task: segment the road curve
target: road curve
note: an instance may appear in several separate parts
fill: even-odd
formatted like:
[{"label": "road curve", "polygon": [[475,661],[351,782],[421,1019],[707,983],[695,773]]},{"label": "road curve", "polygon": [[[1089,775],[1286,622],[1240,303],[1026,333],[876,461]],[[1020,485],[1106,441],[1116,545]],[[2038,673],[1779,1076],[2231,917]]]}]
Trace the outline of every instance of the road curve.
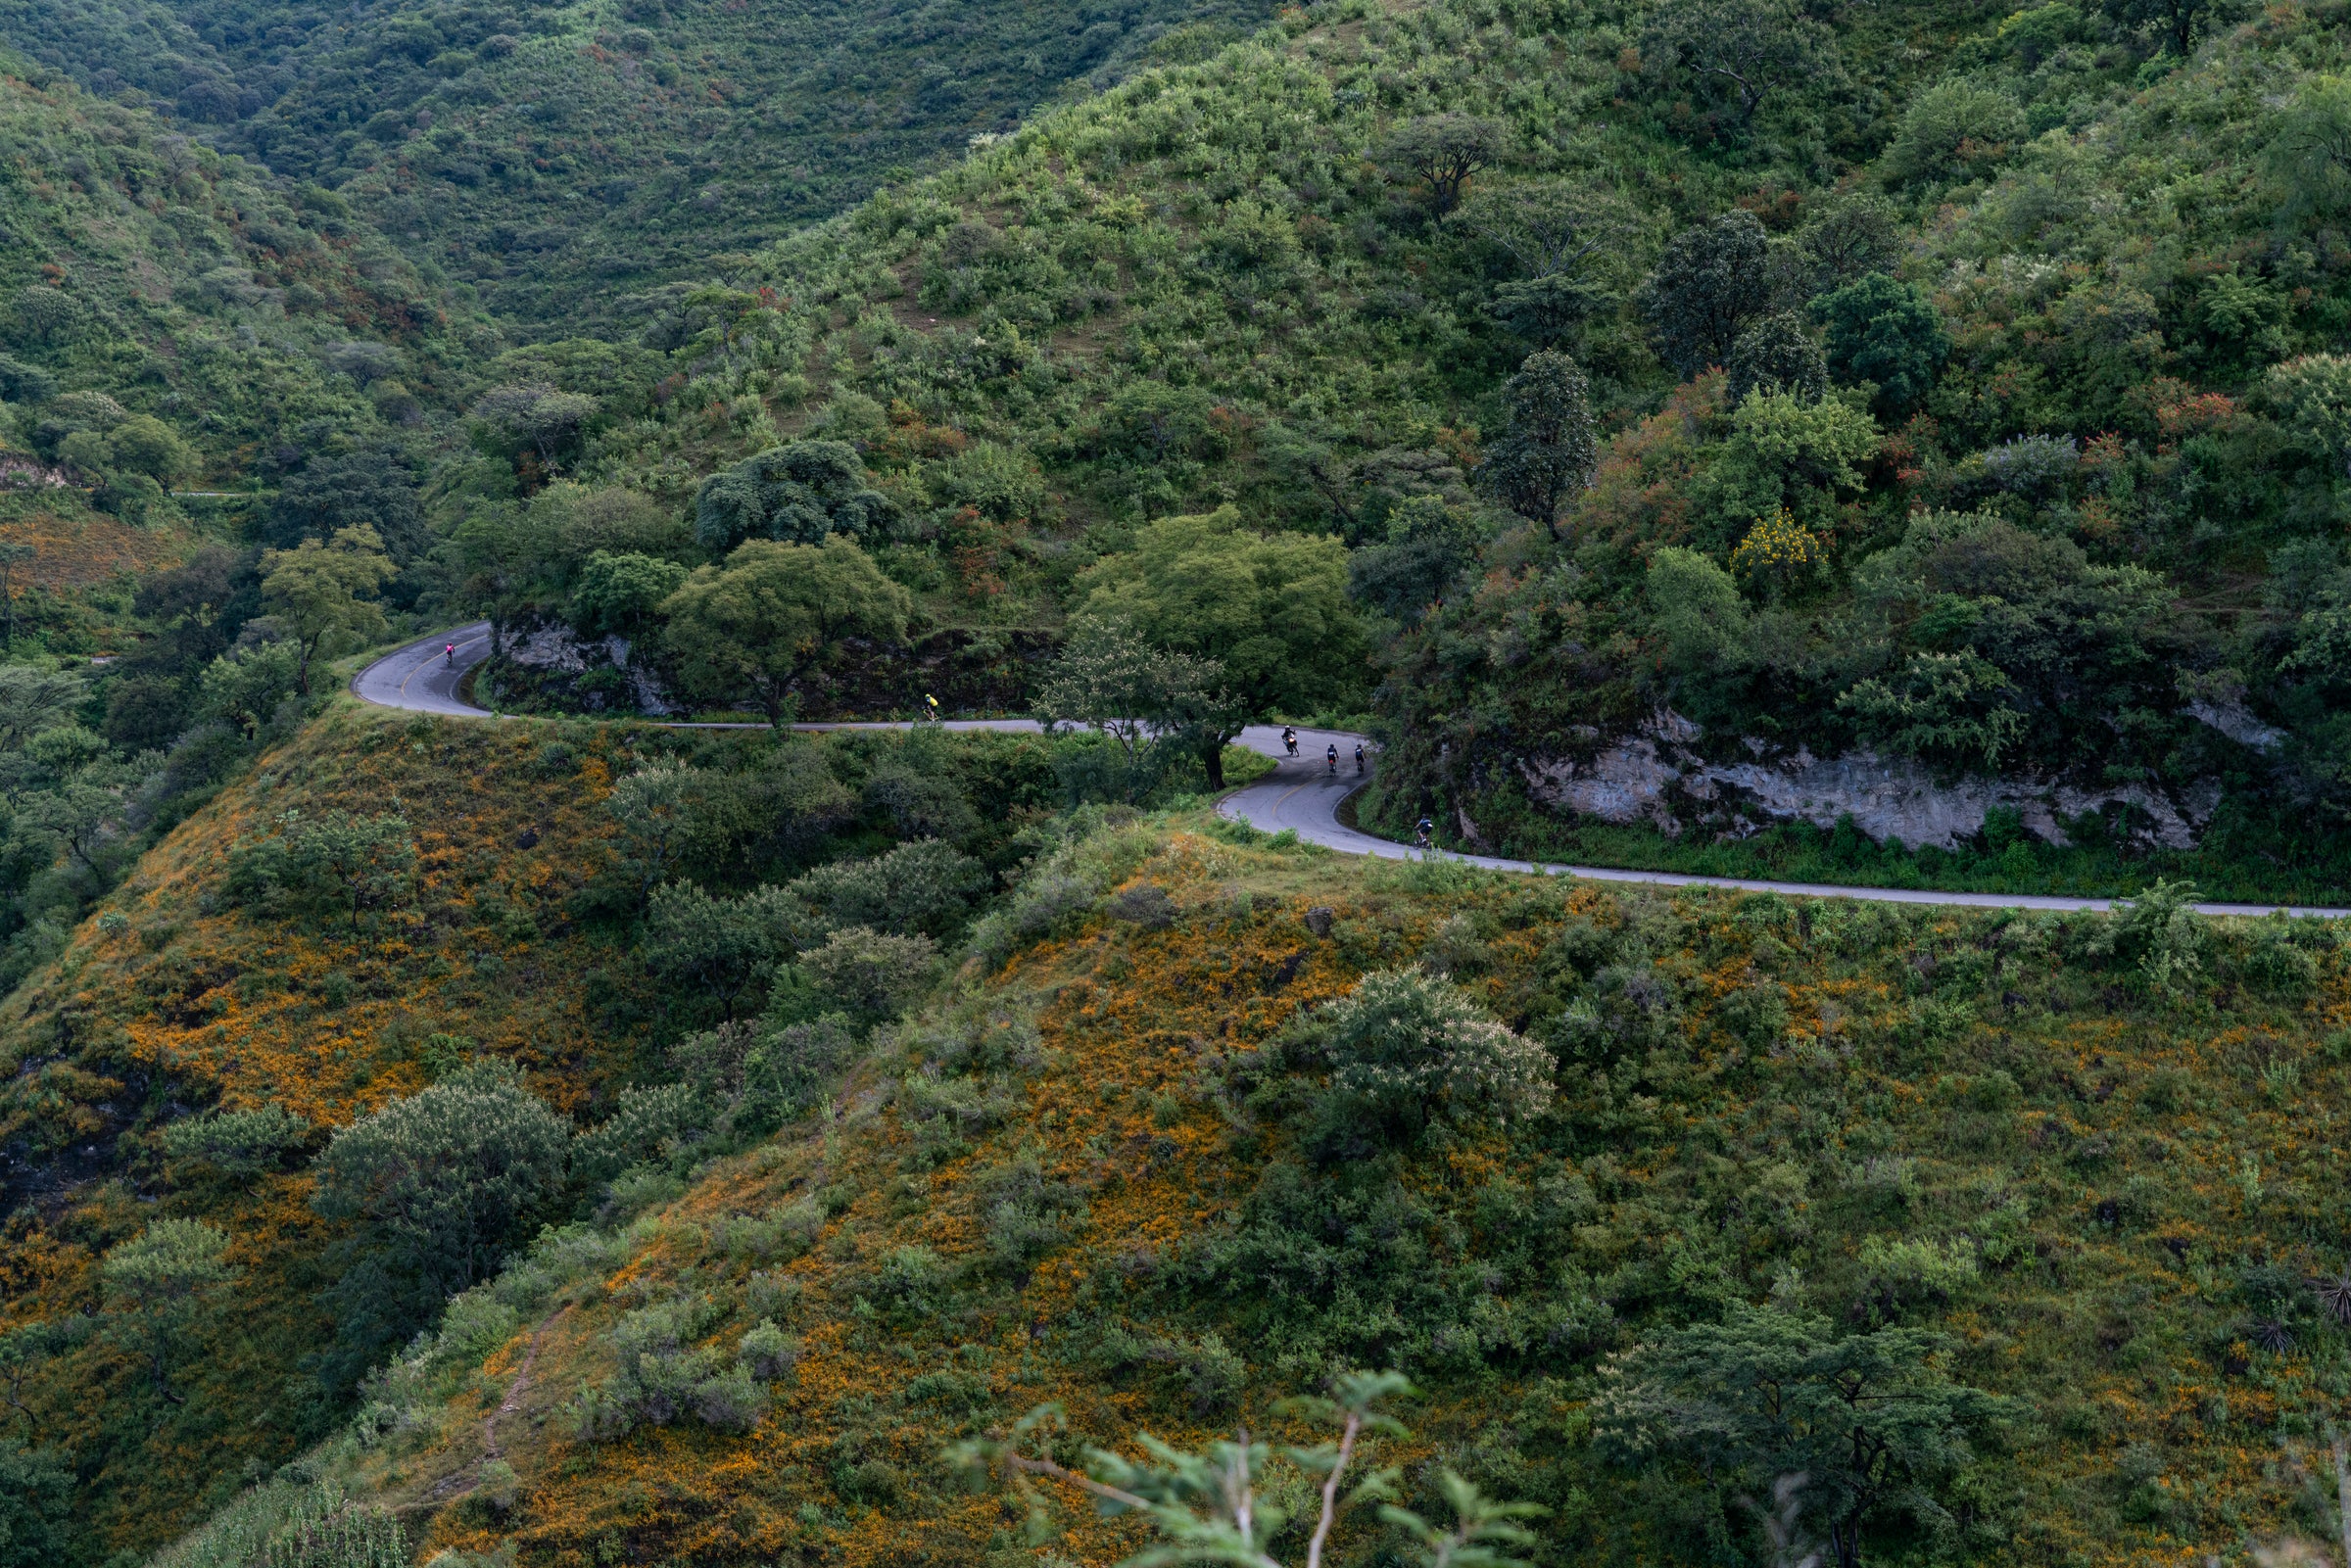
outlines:
[{"label": "road curve", "polygon": [[[1418,850],[1346,827],[1338,819],[1339,805],[1368,778],[1356,774],[1355,747],[1363,743],[1368,768],[1374,747],[1367,738],[1347,732],[1301,729],[1299,758],[1287,757],[1278,726],[1251,726],[1238,738],[1240,743],[1277,761],[1274,772],[1227,795],[1218,806],[1221,816],[1271,832],[1294,831],[1300,839],[1346,853],[1399,860],[1420,858]],[[1802,896],[1911,904],[2055,911],[2108,911],[2115,900],[2039,895],[1952,892],[1788,882],[1545,863],[1440,851],[1437,858],[1492,870],[1666,886],[1703,886]],[[490,717],[489,711],[460,701],[456,694],[463,674],[489,654],[489,625],[484,621],[416,641],[369,664],[351,682],[354,694],[376,705],[450,716]],[[2351,908],[2208,903],[2195,906],[2204,915],[2259,917],[2282,908],[2287,915],[2346,918]],[[1041,727],[1032,719],[947,721],[947,730],[1033,733]],[[801,730],[907,728],[905,722],[798,725]],[[1325,749],[1335,745],[1341,757],[1338,775],[1329,774]],[[675,728],[764,728],[756,725],[680,725]],[[446,650],[455,643],[454,663]]]}]

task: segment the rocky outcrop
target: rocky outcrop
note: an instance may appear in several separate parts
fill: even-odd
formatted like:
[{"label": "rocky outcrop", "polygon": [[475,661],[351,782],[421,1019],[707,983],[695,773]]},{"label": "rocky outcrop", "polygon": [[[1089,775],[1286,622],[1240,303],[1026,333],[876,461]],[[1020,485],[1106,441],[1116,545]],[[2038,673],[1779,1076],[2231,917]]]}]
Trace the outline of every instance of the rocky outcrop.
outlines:
[{"label": "rocky outcrop", "polygon": [[475,700],[571,712],[629,712],[662,718],[682,711],[655,671],[634,657],[630,640],[621,637],[584,638],[564,624],[556,623],[514,630],[504,638],[503,652],[476,682]]},{"label": "rocky outcrop", "polygon": [[1824,760],[1803,749],[1772,757],[1760,742],[1748,741],[1754,760],[1729,763],[1706,759],[1695,749],[1699,728],[1677,715],[1663,711],[1634,736],[1602,748],[1589,758],[1529,759],[1519,764],[1529,796],[1540,804],[1616,823],[1650,822],[1674,837],[1695,827],[1737,837],[1773,821],[1801,820],[1827,830],[1847,816],[1873,840],[1952,849],[1977,834],[1995,806],[2015,810],[2030,832],[2054,845],[2068,843],[2062,821],[2127,804],[2132,832],[2149,846],[2189,849],[2220,801],[2217,782],[2176,791],[2140,784],[2090,787],[2036,777],[1941,779],[1913,760],[1862,750]]}]

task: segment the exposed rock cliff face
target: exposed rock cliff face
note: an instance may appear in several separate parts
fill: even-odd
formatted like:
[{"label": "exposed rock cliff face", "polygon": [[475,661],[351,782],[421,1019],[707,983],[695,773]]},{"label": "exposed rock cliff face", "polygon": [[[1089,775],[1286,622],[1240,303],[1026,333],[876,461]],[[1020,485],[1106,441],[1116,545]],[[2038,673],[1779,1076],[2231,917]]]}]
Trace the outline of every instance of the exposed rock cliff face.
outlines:
[{"label": "exposed rock cliff face", "polygon": [[1589,759],[1529,759],[1519,764],[1530,796],[1541,804],[1621,824],[1648,820],[1672,836],[1695,825],[1738,836],[1769,821],[1802,820],[1827,829],[1847,815],[1872,839],[1952,849],[1978,832],[1994,806],[2018,811],[2027,830],[2053,845],[2069,842],[2061,822],[2117,805],[2128,805],[2131,832],[2151,846],[2189,849],[2220,801],[2217,782],[2175,792],[2142,784],[2091,788],[2035,777],[1943,780],[1910,759],[1858,750],[1833,759],[1814,758],[1806,748],[1772,758],[1754,741],[1755,761],[1736,763],[1711,762],[1694,749],[1699,728],[1677,715],[1662,711],[1639,735],[1607,746]]}]

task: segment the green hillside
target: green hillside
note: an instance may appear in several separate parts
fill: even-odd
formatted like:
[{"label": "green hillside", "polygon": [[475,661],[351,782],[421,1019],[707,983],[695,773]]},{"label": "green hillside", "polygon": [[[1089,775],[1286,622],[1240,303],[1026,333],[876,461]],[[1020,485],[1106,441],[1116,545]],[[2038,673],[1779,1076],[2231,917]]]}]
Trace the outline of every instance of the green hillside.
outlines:
[{"label": "green hillside", "polygon": [[532,6],[421,4],[344,10],[320,5],[103,0],[0,7],[0,38],[103,94],[132,89],[199,140],[247,154],[286,178],[334,188],[422,265],[472,288],[485,308],[539,334],[572,332],[584,319],[631,335],[647,327],[658,299],[632,299],[658,285],[703,278],[713,266],[859,201],[875,187],[960,153],[969,138],[1001,132],[1069,85],[1110,80],[1152,58],[1196,56],[1264,15],[1249,0],[1151,0],[1075,8],[1026,2],[971,7],[835,4],[666,5],[657,0]]},{"label": "green hillside", "polygon": [[[2345,1112],[2339,933],[2321,924],[2207,924],[2153,904],[2118,920],[1613,891],[1241,846],[1190,820],[1083,827],[975,931],[957,978],[902,1025],[882,1029],[814,1114],[757,1139],[728,1063],[815,1047],[782,1020],[680,1043],[663,1094],[688,1097],[682,1135],[623,1182],[595,1223],[551,1231],[369,1386],[359,1422],[158,1564],[232,1564],[323,1493],[442,1562],[1105,1562],[1150,1540],[1049,1482],[1032,1502],[959,1480],[945,1450],[1055,1401],[1071,1423],[1025,1451],[1078,1465],[1080,1439],[1139,1458],[1138,1431],[1188,1447],[1245,1428],[1289,1443],[1311,1430],[1275,1404],[1350,1366],[1399,1367],[1421,1391],[1367,1462],[1394,1466],[1399,1498],[1442,1520],[1441,1470],[1543,1510],[1521,1560],[1537,1564],[1775,1563],[1747,1498],[1792,1469],[1810,1475],[1799,1536],[1840,1531],[1861,1562],[2232,1563],[2278,1534],[2332,1528],[2323,1435],[2344,1400],[2330,1129]],[[1345,1517],[1326,1562],[1420,1561],[1364,1508]],[[1262,1500],[1295,1510],[1300,1473],[1275,1465]],[[1299,1561],[1302,1522],[1274,1536],[1272,1561]]]},{"label": "green hillside", "polygon": [[0,111],[11,155],[0,192],[0,343],[8,450],[72,468],[109,510],[155,508],[160,488],[226,489],[247,483],[257,464],[299,465],[307,443],[405,441],[427,407],[455,397],[456,365],[475,343],[413,270],[329,192],[293,190],[264,171],[179,136],[150,114],[91,96],[48,69],[0,59]]}]

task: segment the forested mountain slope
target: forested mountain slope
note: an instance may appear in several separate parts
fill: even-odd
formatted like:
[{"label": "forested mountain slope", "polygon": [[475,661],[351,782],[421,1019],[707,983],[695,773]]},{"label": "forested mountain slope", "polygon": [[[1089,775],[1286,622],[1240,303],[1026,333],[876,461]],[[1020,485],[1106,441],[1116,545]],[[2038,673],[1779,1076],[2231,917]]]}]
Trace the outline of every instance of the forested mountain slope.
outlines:
[{"label": "forested mountain slope", "polygon": [[[2060,840],[2139,854],[2211,836],[2229,860],[2339,869],[2338,623],[2344,287],[2332,132],[2346,111],[2331,12],[2190,16],[2185,36],[2064,3],[2011,16],[1923,6],[1839,11],[1830,26],[1763,6],[1493,7],[1464,1],[1391,12],[1357,4],[1298,13],[1200,67],[1151,71],[781,246],[684,312],[677,371],[584,444],[566,475],[695,504],[696,555],[787,525],[733,499],[838,440],[863,462],[835,483],[889,500],[790,527],[851,534],[938,615],[1047,627],[1089,596],[1079,575],[1152,518],[1232,505],[1239,529],[1333,535],[1350,545],[1350,594],[1393,661],[1380,703],[1402,744],[1376,814],[1400,826],[1425,811],[1463,841],[1573,847],[1574,779],[1669,710],[1662,736],[1698,740],[1692,771],[1863,754],[1900,789],[1958,789],[1957,827],[1891,835],[2006,853],[2021,886],[2061,875]],[[1644,807],[1666,831],[1736,842],[1782,807],[1737,788]],[[1725,96],[1703,38],[1735,22],[1766,56],[1754,93]],[[513,559],[502,592],[552,608],[572,591],[560,554]],[[2026,825],[1982,840],[1988,801]],[[1364,700],[1327,684],[1313,703]]]},{"label": "forested mountain slope", "polygon": [[235,485],[258,459],[276,456],[281,470],[307,433],[400,434],[427,400],[452,396],[453,360],[473,347],[411,267],[325,191],[295,192],[262,170],[173,132],[150,114],[88,95],[52,70],[0,58],[0,128],[11,152],[0,192],[0,386],[7,450],[70,468],[102,507],[146,513],[166,488]]},{"label": "forested mountain slope", "polygon": [[425,266],[477,287],[482,304],[536,335],[566,335],[587,320],[634,333],[646,326],[647,305],[627,298],[659,284],[701,278],[723,254],[744,253],[1013,124],[1071,84],[1113,79],[1150,57],[1200,55],[1264,15],[1249,0],[1147,0],[1075,8],[1009,0],[984,6],[846,4],[665,5],[661,0],[524,6],[426,3],[350,9],[324,4],[80,0],[61,6],[21,0],[0,10],[0,37],[103,94],[134,89],[195,138],[256,158],[286,178],[333,187]]}]

